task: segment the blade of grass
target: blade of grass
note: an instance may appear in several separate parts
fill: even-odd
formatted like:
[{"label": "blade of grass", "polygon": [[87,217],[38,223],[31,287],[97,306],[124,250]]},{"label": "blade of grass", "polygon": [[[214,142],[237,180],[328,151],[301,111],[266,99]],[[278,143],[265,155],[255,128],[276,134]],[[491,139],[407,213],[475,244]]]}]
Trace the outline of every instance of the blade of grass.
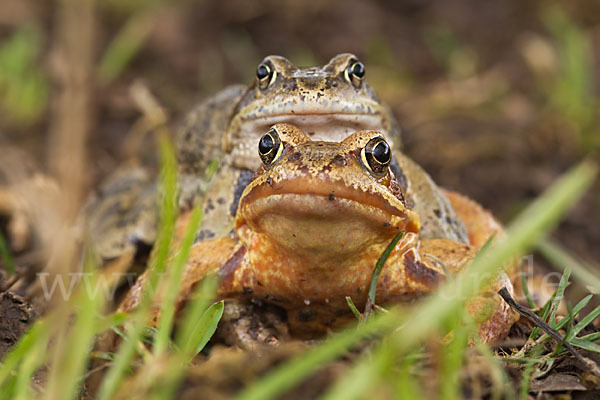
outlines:
[{"label": "blade of grass", "polygon": [[[572,315],[575,316],[588,304],[591,299],[593,295],[588,295],[583,299],[574,307],[572,311]],[[560,329],[565,326],[565,325],[571,321],[571,317],[569,316],[565,316],[567,317],[561,319],[557,324],[555,328],[556,330]]]},{"label": "blade of grass", "polygon": [[361,320],[363,321],[369,318],[373,305],[376,305],[375,300],[377,284],[379,276],[383,267],[389,256],[395,247],[404,235],[406,233],[403,231],[397,234],[388,245],[383,252],[379,258],[374,268],[370,282],[367,302],[365,306],[365,310],[362,316]]},{"label": "blade of grass", "polygon": [[189,355],[188,363],[204,348],[216,330],[218,322],[219,322],[223,314],[224,306],[224,301],[220,301],[213,304],[208,308],[197,322],[192,330],[193,334],[189,338],[182,349],[183,353]]},{"label": "blade of grass", "polygon": [[558,268],[564,268],[568,266],[572,271],[574,276],[593,293],[600,293],[600,277],[595,273],[593,268],[591,268],[578,260],[556,242],[549,239],[546,239],[539,242],[537,246],[538,251]]},{"label": "blade of grass", "polygon": [[166,373],[162,377],[162,384],[152,394],[152,398],[157,400],[162,399],[169,399],[173,397],[178,385],[182,378],[186,367],[191,361],[205,346],[214,333],[218,323],[222,315],[224,307],[224,302],[222,301],[212,304],[207,310],[206,306],[214,296],[217,282],[215,276],[204,280],[197,291],[200,295],[195,298],[191,305],[187,307],[184,321],[176,339],[177,347],[178,351],[170,358],[170,367]]},{"label": "blade of grass", "polygon": [[147,284],[143,291],[140,303],[132,318],[132,327],[128,333],[129,340],[123,342],[117,353],[114,362],[105,377],[99,390],[98,400],[107,400],[113,398],[124,376],[128,369],[137,349],[139,340],[144,332],[152,302],[152,292],[157,286],[159,280],[166,266],[172,237],[174,232],[177,213],[177,172],[175,152],[166,134],[160,134],[159,139],[159,147],[161,154],[161,166],[160,191],[163,195],[161,200],[159,232],[158,238],[153,255],[151,259]]},{"label": "blade of grass", "polygon": [[351,399],[362,398],[363,394],[371,390],[384,375],[386,371],[392,368],[393,361],[396,356],[396,351],[388,340],[383,340],[381,344],[371,353],[363,357],[366,361],[358,363],[341,379],[336,382],[321,398],[321,400]]},{"label": "blade of grass", "polygon": [[569,333],[566,338],[566,340],[570,340],[576,337],[578,333],[586,327],[596,319],[600,314],[600,306],[598,306],[578,322]]},{"label": "blade of grass", "polygon": [[535,309],[536,307],[535,300],[534,302],[533,298],[530,293],[527,284],[527,277],[525,273],[521,272],[521,286],[528,303],[528,305],[531,309]]},{"label": "blade of grass", "polygon": [[65,326],[64,329],[69,331],[67,336],[64,340],[64,347],[62,353],[50,369],[47,388],[45,393],[48,398],[64,398],[68,399],[75,398],[78,392],[88,359],[89,354],[93,346],[95,334],[97,329],[98,317],[105,303],[105,297],[100,294],[90,296],[83,289],[78,304],[78,308],[72,327]]},{"label": "blade of grass", "polygon": [[175,313],[175,303],[183,277],[184,268],[188,259],[195,238],[196,232],[200,224],[203,215],[201,207],[196,207],[193,211],[187,227],[178,253],[170,269],[166,292],[162,300],[160,316],[154,347],[154,353],[156,357],[160,357],[167,347],[169,342]]},{"label": "blade of grass", "polygon": [[520,395],[520,400],[527,400],[529,391],[529,384],[536,365],[542,361],[539,358],[543,351],[543,347],[537,347],[533,349],[533,350],[530,358],[525,362],[525,366],[521,380]]},{"label": "blade of grass", "polygon": [[10,394],[11,389],[6,386],[16,373],[16,369],[23,360],[30,354],[36,352],[36,348],[46,349],[49,339],[51,331],[51,321],[49,318],[37,321],[14,346],[8,354],[2,359],[2,363],[0,367],[0,398],[13,398]]},{"label": "blade of grass", "polygon": [[570,343],[574,346],[578,347],[591,352],[600,353],[600,345],[597,344],[590,341],[576,338],[570,340]]},{"label": "blade of grass", "polygon": [[323,364],[340,356],[361,340],[375,333],[388,331],[397,325],[398,315],[392,310],[385,314],[377,314],[355,329],[349,329],[334,335],[319,345],[312,348],[299,357],[293,359],[273,371],[262,380],[253,384],[241,393],[237,398],[245,400],[252,399],[268,399],[273,398],[292,386]]},{"label": "blade of grass", "polygon": [[156,15],[154,10],[137,13],[130,18],[112,41],[102,57],[98,71],[98,79],[101,85],[107,85],[119,75],[131,61],[140,50],[151,31]]},{"label": "blade of grass", "polygon": [[197,337],[198,331],[202,329],[197,322],[202,318],[215,295],[219,278],[215,276],[209,276],[204,279],[195,292],[194,299],[188,305],[184,311],[184,317],[176,336],[176,343],[181,353],[193,358],[192,354],[197,347]]},{"label": "blade of grass", "polygon": [[[562,299],[564,295],[564,291],[568,282],[568,279],[570,275],[570,271],[567,276],[564,272],[557,288],[554,292],[549,300],[547,301],[542,310],[542,319],[545,323],[547,320],[549,325],[552,329],[554,326],[556,310]],[[530,334],[529,338],[532,340],[536,340],[541,330],[539,327],[535,327]]]},{"label": "blade of grass", "polygon": [[448,342],[444,344],[441,356],[441,363],[439,376],[440,381],[439,390],[439,398],[449,400],[458,399],[460,390],[460,378],[464,357],[464,352],[468,345],[468,335],[464,325],[461,322],[461,318],[456,317],[450,327],[452,336]]},{"label": "blade of grass", "polygon": [[361,318],[361,314],[353,302],[350,296],[346,296],[345,298],[349,308],[357,320],[360,320]]},{"label": "blade of grass", "polygon": [[420,387],[419,382],[411,372],[411,368],[415,363],[415,359],[409,352],[404,359],[401,364],[395,380],[395,399],[424,399],[426,398]]},{"label": "blade of grass", "polygon": [[600,332],[596,332],[586,335],[583,336],[577,339],[584,340],[593,342],[599,340],[600,340]]},{"label": "blade of grass", "polygon": [[557,293],[552,302],[550,317],[548,323],[551,327],[555,328],[557,323],[556,320],[556,313],[559,307],[560,303],[564,297],[564,292],[568,284],[569,278],[571,274],[571,269],[565,269],[557,288]]},{"label": "blade of grass", "polygon": [[[410,314],[410,324],[397,331],[394,336],[400,349],[409,350],[440,323],[443,317],[462,305],[466,299],[477,293],[484,282],[480,279],[483,274],[494,276],[499,269],[517,255],[530,247],[555,224],[564,213],[581,195],[591,184],[597,173],[596,164],[586,161],[571,170],[521,213],[508,229],[507,238],[499,241],[498,245],[488,251],[487,257],[481,257],[466,270],[457,275],[456,280],[443,285],[437,293],[426,299]],[[309,374],[318,366],[342,354],[353,345],[368,335],[375,332],[384,332],[396,326],[401,319],[396,311],[392,309],[389,313],[371,318],[363,325],[354,330],[344,331],[310,350],[302,356],[291,360],[274,370],[261,380],[249,386],[237,397],[244,400],[273,398],[291,387]],[[457,294],[456,287],[461,290]]]}]

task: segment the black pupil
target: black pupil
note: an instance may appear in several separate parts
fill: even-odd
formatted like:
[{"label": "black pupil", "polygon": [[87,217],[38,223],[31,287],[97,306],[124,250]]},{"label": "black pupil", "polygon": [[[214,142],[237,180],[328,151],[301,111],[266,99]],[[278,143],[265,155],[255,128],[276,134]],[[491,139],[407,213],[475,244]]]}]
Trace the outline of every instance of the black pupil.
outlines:
[{"label": "black pupil", "polygon": [[363,78],[363,77],[365,73],[365,68],[363,64],[359,62],[355,62],[357,63],[354,63],[351,70],[353,75],[354,75],[359,78]]},{"label": "black pupil", "polygon": [[386,142],[382,141],[383,142],[380,142],[373,148],[372,153],[373,157],[380,163],[383,164],[387,163],[390,159],[390,150],[389,146]]},{"label": "black pupil", "polygon": [[261,139],[259,143],[259,152],[264,155],[268,154],[273,148],[274,144],[273,138],[268,134],[265,134]]},{"label": "black pupil", "polygon": [[257,71],[257,76],[259,80],[261,80],[269,76],[269,69],[266,65],[262,64],[258,66]]}]

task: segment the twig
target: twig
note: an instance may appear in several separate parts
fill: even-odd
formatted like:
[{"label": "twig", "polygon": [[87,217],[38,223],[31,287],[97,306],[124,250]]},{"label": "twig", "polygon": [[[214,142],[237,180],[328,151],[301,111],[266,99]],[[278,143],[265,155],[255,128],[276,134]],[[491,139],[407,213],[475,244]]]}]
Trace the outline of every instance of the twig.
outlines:
[{"label": "twig", "polygon": [[551,327],[537,315],[529,309],[515,302],[509,293],[506,288],[501,288],[498,293],[510,306],[522,316],[528,319],[536,325],[557,342],[562,345],[579,361],[588,368],[589,368],[594,375],[600,376],[600,369],[595,362],[581,355],[571,344],[564,340],[564,337],[557,331]]}]

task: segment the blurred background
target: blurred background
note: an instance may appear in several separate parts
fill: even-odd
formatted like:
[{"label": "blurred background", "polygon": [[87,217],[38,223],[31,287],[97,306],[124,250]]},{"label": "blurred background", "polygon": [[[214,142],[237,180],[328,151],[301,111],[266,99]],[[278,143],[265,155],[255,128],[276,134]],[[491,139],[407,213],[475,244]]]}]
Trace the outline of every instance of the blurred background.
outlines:
[{"label": "blurred background", "polygon": [[[300,66],[321,65],[340,52],[353,52],[365,63],[368,82],[393,109],[404,130],[404,149],[442,185],[469,195],[506,222],[570,166],[586,157],[598,158],[600,147],[600,1],[556,2],[537,0],[471,1],[450,0],[360,1],[233,0],[229,1],[103,0],[0,0],[0,158],[19,160],[9,168],[0,168],[0,186],[13,185],[35,170],[55,180],[58,188],[71,187],[70,209],[76,209],[99,181],[125,160],[138,156],[149,166],[155,165],[156,146],[140,123],[140,112],[130,93],[135,82],[145,85],[167,113],[172,131],[195,104],[231,83],[250,83],[254,78],[257,65],[266,54],[281,54]],[[596,265],[600,257],[600,192],[598,184],[566,218],[554,236],[576,255]]]}]

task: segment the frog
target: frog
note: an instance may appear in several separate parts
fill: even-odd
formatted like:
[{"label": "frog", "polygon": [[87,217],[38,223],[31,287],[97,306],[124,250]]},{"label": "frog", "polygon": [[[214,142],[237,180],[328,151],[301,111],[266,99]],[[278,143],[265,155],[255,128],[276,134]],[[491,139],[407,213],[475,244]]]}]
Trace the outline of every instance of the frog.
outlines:
[{"label": "frog", "polygon": [[[216,298],[231,301],[274,305],[285,311],[288,330],[292,338],[313,339],[347,324],[353,317],[347,303],[348,296],[359,309],[365,306],[373,269],[383,251],[396,236],[401,237],[387,258],[377,282],[376,299],[379,304],[411,303],[434,291],[447,277],[460,271],[473,260],[479,249],[490,236],[501,232],[501,226],[476,203],[456,193],[436,190],[464,214],[470,239],[468,243],[446,238],[425,238],[420,235],[421,225],[419,213],[407,197],[408,183],[396,175],[391,167],[393,158],[391,145],[380,131],[364,130],[354,132],[340,142],[314,140],[295,125],[276,124],[258,140],[258,153],[261,163],[241,196],[235,222],[235,235],[197,242],[193,245],[176,302],[178,310],[182,309],[198,284],[209,275],[217,275],[220,281]],[[506,335],[517,316],[496,292],[501,286],[514,293],[513,286],[506,273],[502,273],[481,297],[470,304],[469,311],[475,314],[485,309],[488,313],[480,326],[480,336],[485,343],[498,341]],[[130,312],[137,307],[147,279],[147,272],[138,279],[120,307],[121,311]],[[177,223],[180,237],[189,217],[189,213],[182,215]],[[401,166],[407,157],[400,153],[395,155]],[[161,318],[157,306],[153,321]],[[159,305],[161,297],[159,293],[155,299]],[[413,171],[425,172],[412,165]]]},{"label": "frog", "polygon": [[[393,149],[401,149],[401,128],[388,106],[381,102],[367,81],[365,65],[354,54],[342,53],[334,57],[324,65],[315,67],[298,67],[282,56],[267,56],[258,64],[255,80],[248,85],[236,85],[226,88],[201,104],[188,115],[176,138],[177,155],[179,171],[179,208],[184,213],[199,203],[205,213],[196,236],[199,241],[234,235],[234,221],[241,195],[261,162],[253,148],[262,133],[275,123],[290,123],[296,125],[314,140],[340,141],[356,130],[378,130]],[[137,167],[119,171],[116,178],[108,179],[87,207],[89,240],[103,259],[114,259],[143,247],[151,246],[156,239],[157,214],[157,183]],[[466,231],[445,197],[440,195],[434,184],[428,176],[420,173],[411,160],[393,158],[391,165],[398,178],[408,182],[407,197],[421,215],[421,237],[440,237],[467,242]],[[205,172],[214,161],[218,162],[217,171],[209,180]],[[406,179],[405,174],[418,176],[423,179]]]}]

